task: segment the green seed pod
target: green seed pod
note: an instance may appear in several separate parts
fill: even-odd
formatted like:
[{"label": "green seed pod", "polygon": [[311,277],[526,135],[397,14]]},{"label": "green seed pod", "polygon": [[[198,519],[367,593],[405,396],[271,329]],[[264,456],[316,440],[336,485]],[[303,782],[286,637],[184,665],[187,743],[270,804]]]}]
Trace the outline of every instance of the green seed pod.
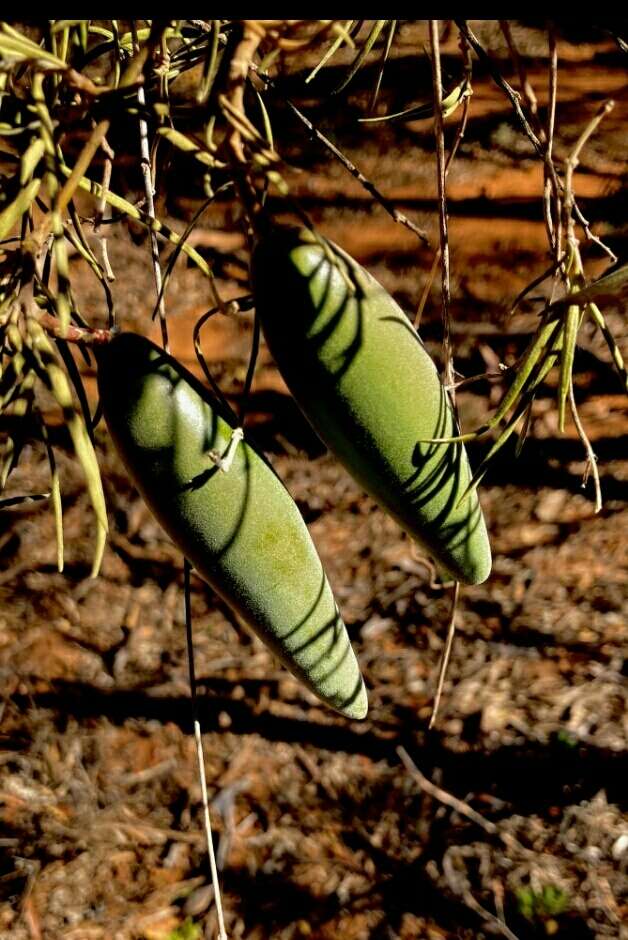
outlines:
[{"label": "green seed pod", "polygon": [[112,437],[133,481],[156,518],[200,575],[259,635],[290,671],[327,704],[351,718],[363,718],[367,710],[367,699],[359,668],[325,573],[304,521],[290,495],[265,459],[244,439],[236,446],[231,467],[225,472],[216,464],[216,455],[224,454],[231,442],[234,423],[227,409],[173,358],[139,335],[122,333],[99,352],[98,383],[104,415]]},{"label": "green seed pod", "polygon": [[434,558],[446,576],[468,583],[480,583],[490,575],[491,552],[480,504],[475,490],[462,499],[472,475],[462,443],[429,443],[433,439],[449,438],[457,434],[452,408],[433,362],[404,313],[382,286],[344,251],[306,229],[274,227],[259,237],[252,256],[252,286],[266,341],[286,383],[317,433],[365,490]]}]

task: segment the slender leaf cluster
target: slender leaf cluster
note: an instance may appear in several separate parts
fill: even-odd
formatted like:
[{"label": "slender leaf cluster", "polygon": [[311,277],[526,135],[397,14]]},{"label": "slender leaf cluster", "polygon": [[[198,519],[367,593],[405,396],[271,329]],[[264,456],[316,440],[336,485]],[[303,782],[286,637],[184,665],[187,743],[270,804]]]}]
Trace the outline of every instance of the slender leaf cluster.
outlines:
[{"label": "slender leaf cluster", "polygon": [[[626,382],[626,367],[599,304],[625,290],[625,279],[607,280],[604,290],[587,287],[578,239],[596,240],[573,195],[572,179],[582,149],[613,103],[606,103],[586,128],[563,167],[556,162],[553,147],[558,63],[554,35],[548,31],[552,99],[546,124],[542,123],[508,24],[501,25],[521,80],[522,95],[509,86],[466,20],[455,21],[460,41],[460,74],[448,79],[440,95],[399,112],[377,116],[375,110],[399,29],[397,20],[63,20],[0,22],[0,488],[2,494],[26,440],[38,442],[47,455],[50,468],[50,493],[23,495],[22,499],[49,498],[56,518],[59,567],[63,564],[61,496],[53,446],[40,401],[39,391],[45,388],[57,404],[84,472],[96,522],[93,573],[99,570],[107,527],[102,485],[94,450],[94,420],[69,343],[75,343],[88,361],[92,344],[106,339],[117,322],[106,236],[107,226],[118,219],[134,220],[172,249],[162,272],[155,248],[153,256],[164,345],[168,345],[164,300],[175,263],[182,253],[208,278],[213,310],[229,312],[215,285],[210,265],[187,239],[215,196],[230,191],[254,230],[263,224],[265,196],[272,190],[307,224],[303,211],[290,195],[273,115],[276,96],[282,97],[315,137],[395,219],[425,240],[425,234],[285,95],[282,80],[286,65],[308,55],[302,88],[325,99],[346,92],[366,64],[376,64],[376,77],[362,127],[370,134],[372,121],[405,121],[460,112],[460,125],[444,169],[445,177],[472,114],[472,52],[479,59],[510,102],[544,169],[543,205],[552,264],[546,275],[562,286],[566,299],[546,308],[523,356],[508,372],[511,382],[494,414],[468,438],[500,428],[495,444],[476,472],[472,486],[480,480],[493,456],[516,430],[526,429],[538,389],[552,368],[560,370],[557,405],[560,429],[570,408],[595,473],[595,460],[576,411],[573,393],[574,354],[584,322],[594,323],[608,343],[614,363]],[[202,185],[206,200],[182,234],[165,223],[151,204],[156,178],[174,152],[185,160]],[[84,261],[102,293],[106,327],[78,303],[69,259],[75,254]],[[145,196],[123,189],[115,164],[131,158],[144,182]],[[340,81],[320,82],[322,72],[342,54],[347,58]],[[187,75],[195,91],[182,101],[176,87]],[[246,388],[250,386],[259,336],[257,328]],[[17,497],[10,495],[0,505],[13,505]]]}]

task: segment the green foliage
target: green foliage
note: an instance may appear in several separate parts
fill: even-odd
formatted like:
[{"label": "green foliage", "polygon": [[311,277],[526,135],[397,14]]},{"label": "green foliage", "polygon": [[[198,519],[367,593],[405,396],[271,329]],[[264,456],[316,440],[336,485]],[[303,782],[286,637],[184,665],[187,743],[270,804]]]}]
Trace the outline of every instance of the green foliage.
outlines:
[{"label": "green foliage", "polygon": [[203,934],[202,927],[198,924],[194,923],[191,918],[187,918],[183,924],[176,928],[167,935],[163,940],[200,940]]},{"label": "green foliage", "polygon": [[525,918],[531,921],[557,917],[567,912],[570,907],[570,901],[569,894],[563,889],[554,885],[546,885],[538,892],[529,887],[519,889],[516,893],[517,902],[519,911]]},{"label": "green foliage", "polygon": [[[151,196],[173,157],[188,167],[208,203],[228,188],[243,215],[252,223],[269,197],[307,222],[302,208],[291,199],[281,152],[288,143],[282,127],[273,126],[280,101],[390,215],[425,241],[425,233],[405,215],[289,100],[284,76],[301,83],[301,92],[315,99],[324,124],[325,104],[348,89],[350,94],[368,66],[376,66],[367,120],[386,84],[387,71],[401,27],[397,20],[42,20],[0,23],[0,495],[16,466],[27,438],[36,441],[48,457],[51,483],[46,495],[56,519],[59,567],[63,564],[62,507],[54,454],[39,401],[42,388],[55,395],[86,478],[96,522],[93,574],[98,572],[106,531],[103,495],[92,447],[93,421],[82,380],[65,343],[79,343],[85,357],[97,334],[92,314],[82,311],[70,260],[78,252],[102,294],[110,329],[117,322],[103,225],[113,216],[144,225],[150,236],[163,344],[167,345],[167,322],[163,301],[177,256],[185,254],[207,279],[213,306],[226,313],[210,264],[187,240],[201,212],[181,235],[158,216]],[[572,386],[575,354],[584,324],[600,331],[610,350],[614,365],[626,383],[626,366],[599,305],[625,291],[625,274],[615,274],[589,294],[580,251],[581,241],[603,247],[581,214],[572,185],[581,152],[614,102],[605,102],[589,120],[563,165],[555,159],[553,114],[545,126],[531,99],[514,92],[465,20],[453,21],[460,45],[459,75],[444,88],[436,76],[433,100],[387,116],[390,121],[433,116],[443,146],[442,118],[459,111],[460,123],[446,164],[448,169],[473,114],[473,52],[512,104],[519,127],[543,165],[544,185],[538,196],[547,225],[550,267],[523,291],[512,306],[547,279],[572,302],[553,304],[540,311],[539,324],[520,360],[506,373],[510,384],[494,413],[465,439],[493,433],[497,437],[471,480],[476,486],[491,460],[513,433],[525,437],[536,395],[552,368],[558,371],[557,411],[561,430],[570,411],[585,450],[595,484],[597,509],[602,504],[595,457],[578,414]],[[159,260],[158,241],[174,248],[163,272]],[[440,54],[436,45],[425,60],[438,76]],[[560,89],[557,60],[549,60],[548,79]],[[324,69],[336,65],[342,52],[346,60],[330,83]],[[517,56],[507,24],[502,26],[516,66]],[[187,82],[196,91],[180,96],[179,89]],[[136,178],[143,181],[144,197],[138,200]],[[443,258],[447,249],[445,228],[440,248]]]},{"label": "green foliage", "polygon": [[562,745],[570,749],[575,749],[578,745],[578,739],[571,733],[565,729],[558,730],[556,737],[558,742]]}]

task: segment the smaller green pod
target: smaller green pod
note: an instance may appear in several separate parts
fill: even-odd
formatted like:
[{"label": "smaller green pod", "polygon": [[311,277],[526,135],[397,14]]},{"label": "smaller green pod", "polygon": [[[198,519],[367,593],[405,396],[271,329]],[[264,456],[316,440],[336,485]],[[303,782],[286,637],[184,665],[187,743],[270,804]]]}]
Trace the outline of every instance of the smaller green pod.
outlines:
[{"label": "smaller green pod", "polygon": [[472,477],[465,449],[461,442],[430,443],[435,439],[448,439],[457,434],[453,410],[434,364],[419,337],[398,304],[372,276],[340,248],[307,229],[275,225],[260,235],[252,254],[251,273],[256,306],[268,346],[289,389],[320,437],[360,484],[429,553],[448,577],[470,584],[484,582],[491,570],[491,550],[477,492],[465,493]]},{"label": "smaller green pod", "polygon": [[133,481],[160,524],[206,582],[249,624],[286,667],[324,702],[352,719],[366,716],[367,698],[359,667],[318,554],[295,503],[267,461],[244,439],[237,445],[231,466],[226,472],[217,466],[214,455],[225,454],[235,425],[228,409],[172,357],[140,335],[122,332],[99,351],[98,382],[104,416],[112,438]]}]

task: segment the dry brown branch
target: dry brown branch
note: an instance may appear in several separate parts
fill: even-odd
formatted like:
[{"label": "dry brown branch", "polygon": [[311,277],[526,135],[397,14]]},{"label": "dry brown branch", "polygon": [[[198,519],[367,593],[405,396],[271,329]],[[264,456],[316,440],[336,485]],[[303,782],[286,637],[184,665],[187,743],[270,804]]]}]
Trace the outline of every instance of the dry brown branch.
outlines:
[{"label": "dry brown branch", "polygon": [[538,104],[534,90],[529,80],[524,63],[520,55],[508,20],[500,20],[500,27],[506,40],[513,63],[518,73],[520,88],[539,131],[539,138],[543,143],[544,137],[544,131],[537,118]]},{"label": "dry brown branch", "polygon": [[506,94],[526,135],[532,144],[539,157],[544,158],[543,146],[530,125],[521,107],[520,96],[504,78],[490,57],[468,25],[467,21],[455,19],[455,22],[480,59],[486,66],[491,76],[500,89]]},{"label": "dry brown branch", "polygon": [[578,412],[573,389],[573,382],[570,382],[569,389],[569,401],[572,417],[580,439],[584,447],[587,454],[587,465],[583,479],[583,487],[585,486],[590,473],[594,481],[595,497],[595,512],[600,513],[603,504],[600,479],[597,463],[597,459]]},{"label": "dry brown branch", "polygon": [[466,803],[433,783],[420,771],[403,746],[398,746],[396,750],[406,769],[416,781],[422,790],[444,805],[466,817],[491,835],[497,834],[498,830],[495,824],[485,819]]},{"label": "dry brown branch", "polygon": [[[140,151],[140,167],[143,179],[146,202],[146,211],[150,220],[155,221],[155,209],[154,200],[155,186],[151,167],[150,150],[148,139],[148,124],[144,118],[139,117]],[[157,236],[152,227],[149,234],[152,266],[156,292],[158,299],[158,309],[162,341],[164,351],[169,352],[168,332],[164,298],[162,288],[162,276]],[[140,86],[137,92],[137,97],[140,109],[144,109],[146,105],[146,99],[144,87]],[[135,21],[133,21],[132,28],[136,57],[139,53]],[[101,200],[106,196],[103,189]]]},{"label": "dry brown branch", "polygon": [[436,145],[437,169],[437,181],[439,212],[442,300],[443,342],[444,372],[445,384],[452,386],[454,381],[453,352],[451,341],[450,306],[450,273],[447,213],[444,138],[442,104],[442,82],[438,28],[438,20],[429,20],[430,41],[432,54],[432,70],[434,105],[435,114],[434,129]]},{"label": "dry brown branch", "polygon": [[49,335],[61,338],[71,343],[82,343],[88,346],[93,346],[102,345],[110,342],[113,335],[112,331],[108,329],[96,329],[79,327],[71,324],[65,332],[60,322],[57,318],[50,314],[45,312],[38,314],[39,322]]},{"label": "dry brown branch", "polygon": [[[518,938],[500,917],[492,913],[476,900],[470,889],[469,878],[458,868],[453,864],[456,860],[464,866],[464,860],[467,855],[475,859],[478,858],[472,847],[452,846],[446,853],[443,859],[443,870],[448,884],[453,892],[463,899],[465,904],[485,921],[489,923],[508,940],[518,940]],[[485,852],[483,857],[482,861],[486,860]]]},{"label": "dry brown branch", "polygon": [[560,195],[555,174],[551,173],[550,169],[553,165],[553,150],[557,93],[558,58],[556,38],[554,29],[550,24],[548,37],[549,47],[549,76],[547,130],[545,137],[546,143],[546,150],[544,164],[544,191],[543,195],[544,217],[549,242],[556,262],[561,257],[562,251]]},{"label": "dry brown branch", "polygon": [[[245,115],[244,96],[247,77],[256,52],[266,33],[266,26],[279,21],[268,21],[244,20],[242,24],[242,37],[230,62],[228,99],[234,113]],[[229,141],[235,160],[243,165],[247,162],[242,144],[241,131],[235,126]]]},{"label": "dry brown branch", "polygon": [[[362,172],[319,130],[311,122],[297,107],[294,103],[286,99],[289,108],[302,123],[307,127],[311,134],[327,148],[363,187],[385,210],[396,222],[403,225],[415,234],[424,244],[429,245],[429,240],[427,234],[396,207],[392,201],[382,194],[372,181],[366,178]],[[269,87],[276,87],[274,82],[264,76],[260,76]]]}]

